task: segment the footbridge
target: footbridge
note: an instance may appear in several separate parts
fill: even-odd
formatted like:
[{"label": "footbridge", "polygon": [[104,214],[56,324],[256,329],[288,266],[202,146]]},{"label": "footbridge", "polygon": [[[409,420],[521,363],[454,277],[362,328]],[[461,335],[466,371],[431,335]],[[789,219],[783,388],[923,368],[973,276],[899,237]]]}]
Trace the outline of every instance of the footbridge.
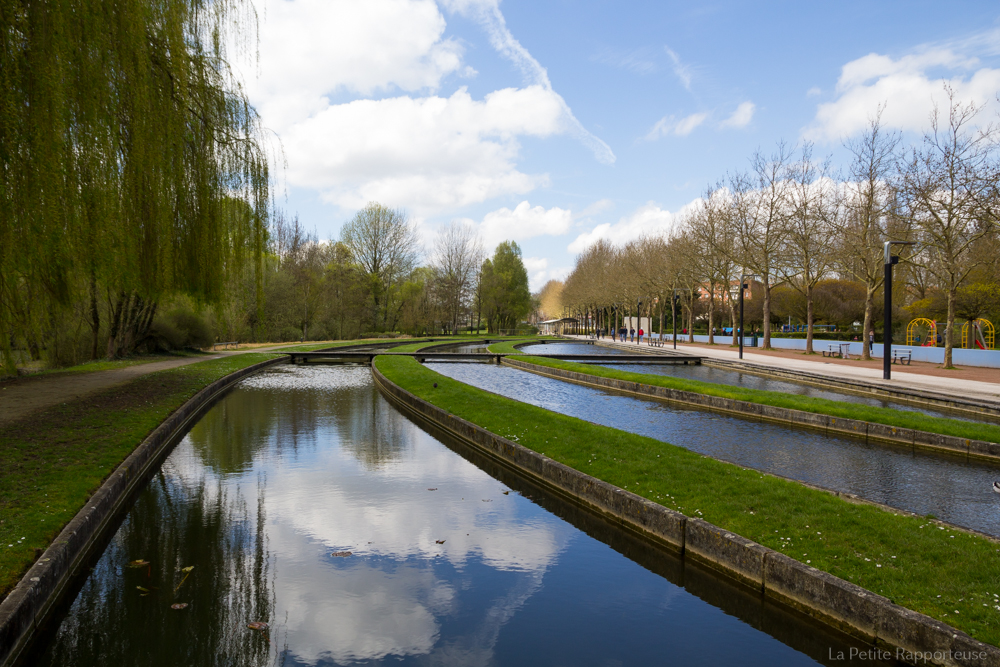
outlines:
[{"label": "footbridge", "polygon": [[371,364],[375,356],[405,356],[414,358],[422,364],[428,361],[439,362],[466,362],[499,363],[504,356],[518,357],[541,356],[552,359],[589,363],[682,364],[700,364],[703,357],[689,354],[617,354],[613,355],[589,354],[565,354],[535,355],[483,352],[449,352],[429,350],[425,351],[399,352],[368,350],[342,350],[333,349],[307,352],[286,352],[292,363],[358,363]]}]

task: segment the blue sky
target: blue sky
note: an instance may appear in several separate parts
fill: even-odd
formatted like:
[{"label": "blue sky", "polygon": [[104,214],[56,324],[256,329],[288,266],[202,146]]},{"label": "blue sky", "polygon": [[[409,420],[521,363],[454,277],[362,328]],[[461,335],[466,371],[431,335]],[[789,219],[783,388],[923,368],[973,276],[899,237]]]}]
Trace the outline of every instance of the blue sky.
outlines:
[{"label": "blue sky", "polygon": [[883,119],[913,142],[926,129],[933,104],[943,101],[943,83],[949,82],[960,98],[984,105],[983,121],[996,121],[1000,88],[1000,7],[994,2],[717,2],[713,3],[483,0],[270,0],[261,10],[259,58],[247,84],[251,99],[282,144],[285,160],[282,206],[323,238],[337,238],[341,225],[370,199],[408,211],[429,253],[438,228],[454,219],[477,227],[488,250],[509,237],[521,245],[535,290],[549,278],[565,276],[581,248],[601,236],[616,242],[666,231],[709,184],[744,167],[754,149],[771,150],[777,141],[815,141],[817,155],[832,155],[835,166],[844,163],[843,140],[857,134],[880,103],[887,104]]}]

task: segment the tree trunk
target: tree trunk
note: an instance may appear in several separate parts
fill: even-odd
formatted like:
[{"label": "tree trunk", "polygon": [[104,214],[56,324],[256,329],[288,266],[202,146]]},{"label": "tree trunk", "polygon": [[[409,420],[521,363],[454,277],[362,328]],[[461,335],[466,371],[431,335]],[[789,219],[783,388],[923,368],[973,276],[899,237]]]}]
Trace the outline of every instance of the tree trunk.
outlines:
[{"label": "tree trunk", "polygon": [[765,278],[764,285],[763,321],[763,342],[762,349],[771,350],[770,341],[770,308],[771,290],[769,278]]},{"label": "tree trunk", "polygon": [[953,368],[954,330],[955,316],[955,303],[957,295],[957,289],[953,284],[948,293],[947,314],[947,323],[945,337],[944,368]]},{"label": "tree trunk", "polygon": [[91,355],[91,360],[96,360],[98,357],[99,334],[100,328],[100,315],[97,300],[97,294],[96,275],[92,268],[90,276],[90,309],[92,338]]},{"label": "tree trunk", "polygon": [[[863,340],[867,340],[868,333],[873,330],[874,289],[869,285],[865,303],[865,309],[863,331]],[[871,355],[868,344],[864,344],[862,347],[863,350],[862,355],[862,360],[871,360]]]},{"label": "tree trunk", "polygon": [[806,350],[806,354],[814,354],[813,343],[814,334],[813,329],[813,303],[812,286],[807,284],[806,287],[807,315],[807,327]]},{"label": "tree trunk", "polygon": [[708,328],[708,345],[714,345],[714,334],[713,330],[714,324],[714,284],[710,281],[709,285],[710,295],[709,303],[710,305],[709,309]]}]

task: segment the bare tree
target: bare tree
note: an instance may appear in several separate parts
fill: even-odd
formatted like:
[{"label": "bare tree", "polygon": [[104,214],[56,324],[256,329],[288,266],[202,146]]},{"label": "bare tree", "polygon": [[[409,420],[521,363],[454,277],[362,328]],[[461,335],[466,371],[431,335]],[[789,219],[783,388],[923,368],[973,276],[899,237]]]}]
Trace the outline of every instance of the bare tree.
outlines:
[{"label": "bare tree", "polygon": [[750,172],[734,176],[730,181],[734,199],[734,220],[735,246],[737,257],[733,258],[747,270],[756,274],[763,288],[763,349],[770,349],[770,330],[771,290],[780,280],[780,264],[784,230],[786,225],[786,207],[788,184],[786,177],[787,165],[791,157],[790,148],[780,141],[775,152],[769,157],[764,156],[759,150],[752,155]]},{"label": "bare tree", "polygon": [[[842,190],[844,214],[834,221],[837,266],[842,274],[849,275],[865,285],[864,335],[873,330],[874,296],[881,287],[884,276],[883,242],[898,234],[905,236],[905,226],[899,217],[897,199],[898,175],[897,150],[900,139],[898,133],[886,133],[881,122],[881,106],[861,137],[845,145],[854,157]],[[867,345],[863,349],[863,359],[871,359]]]},{"label": "bare tree", "polygon": [[914,150],[905,173],[905,191],[911,218],[919,234],[922,263],[938,280],[947,297],[944,367],[951,367],[954,342],[954,327],[958,290],[982,260],[982,255],[972,251],[979,240],[993,231],[997,219],[992,197],[995,181],[996,128],[991,124],[977,129],[973,126],[981,107],[956,101],[952,89],[946,88],[949,100],[947,119],[943,124],[937,109],[932,113],[930,131],[925,135],[922,147]]},{"label": "bare tree", "polygon": [[780,270],[786,283],[806,298],[806,354],[813,354],[814,318],[813,289],[829,273],[833,258],[833,242],[831,230],[838,221],[842,211],[835,181],[829,177],[829,162],[817,166],[812,158],[812,144],[806,144],[802,149],[800,159],[789,165],[787,176],[788,186],[786,193],[788,212],[785,222],[784,237]]},{"label": "bare tree", "polygon": [[401,282],[413,269],[417,260],[417,244],[415,231],[403,211],[390,208],[372,201],[342,228],[341,239],[369,280],[372,303],[372,327],[377,330],[394,325],[397,305],[395,296]]},{"label": "bare tree", "polygon": [[452,334],[457,333],[460,316],[468,307],[474,291],[476,274],[484,259],[482,244],[475,231],[470,225],[454,222],[440,230],[435,248],[432,264],[435,275],[435,291],[438,300],[450,320]]}]

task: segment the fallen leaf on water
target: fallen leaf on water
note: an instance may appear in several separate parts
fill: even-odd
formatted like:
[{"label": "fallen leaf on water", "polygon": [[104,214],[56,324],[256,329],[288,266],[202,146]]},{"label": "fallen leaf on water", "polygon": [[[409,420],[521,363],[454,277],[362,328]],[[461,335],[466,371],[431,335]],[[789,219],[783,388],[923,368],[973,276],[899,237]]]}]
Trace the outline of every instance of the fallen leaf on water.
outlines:
[{"label": "fallen leaf on water", "polygon": [[253,630],[262,631],[266,630],[268,627],[268,623],[260,621],[256,621],[248,624],[247,627]]},{"label": "fallen leaf on water", "polygon": [[493,500],[489,499],[483,499],[482,502],[490,502]]},{"label": "fallen leaf on water", "polygon": [[429,488],[426,490],[431,491],[435,491],[439,489],[435,488]]},{"label": "fallen leaf on water", "polygon": [[503,495],[509,495],[509,491],[503,491]]},{"label": "fallen leaf on water", "polygon": [[194,568],[194,566],[188,566],[183,568],[179,571],[186,573],[190,573]]},{"label": "fallen leaf on water", "polygon": [[145,588],[141,586],[137,586],[136,589],[144,593],[148,593],[150,592],[149,589]]},{"label": "fallen leaf on water", "polygon": [[128,567],[135,569],[143,567],[148,566],[150,562],[142,559],[138,559],[130,562]]},{"label": "fallen leaf on water", "polygon": [[331,556],[336,557],[347,557],[352,555],[352,551],[343,551],[339,552],[334,552],[330,554]]},{"label": "fallen leaf on water", "polygon": [[445,540],[436,540],[436,543],[439,544],[443,544],[447,541]]},{"label": "fallen leaf on water", "polygon": [[180,610],[185,609],[188,605],[188,603],[175,603],[170,606],[171,609],[176,610]]}]

